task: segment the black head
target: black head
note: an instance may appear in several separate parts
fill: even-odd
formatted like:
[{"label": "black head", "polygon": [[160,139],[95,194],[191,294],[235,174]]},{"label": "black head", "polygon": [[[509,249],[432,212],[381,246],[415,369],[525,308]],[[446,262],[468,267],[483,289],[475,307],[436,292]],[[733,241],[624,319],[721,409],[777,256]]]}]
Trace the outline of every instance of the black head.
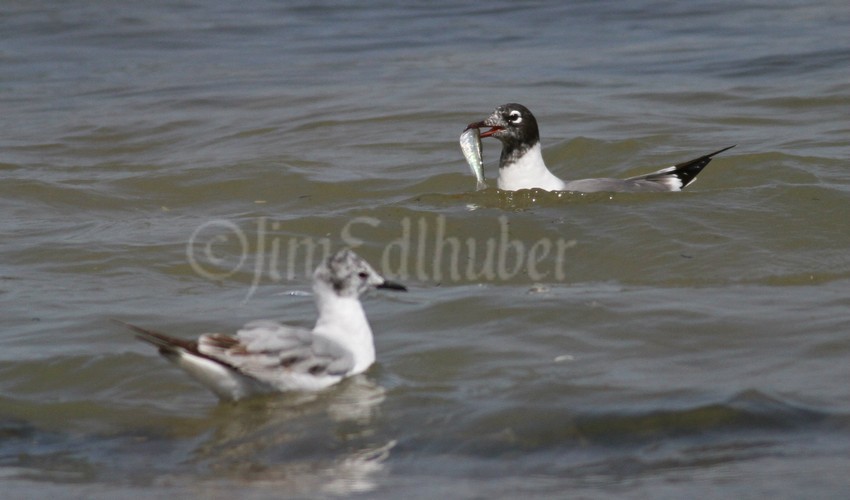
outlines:
[{"label": "black head", "polygon": [[483,121],[470,124],[467,128],[482,128],[489,127],[489,129],[481,133],[481,138],[492,137],[500,140],[503,144],[502,157],[503,166],[507,160],[520,157],[529,149],[540,142],[538,125],[534,116],[525,106],[515,103],[509,103],[497,107],[491,115]]}]

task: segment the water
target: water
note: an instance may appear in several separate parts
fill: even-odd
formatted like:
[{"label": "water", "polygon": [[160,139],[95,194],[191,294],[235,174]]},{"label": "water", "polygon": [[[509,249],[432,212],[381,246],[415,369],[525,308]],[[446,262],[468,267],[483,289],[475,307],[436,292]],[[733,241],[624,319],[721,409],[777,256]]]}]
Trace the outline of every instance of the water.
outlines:
[{"label": "water", "polygon": [[[269,2],[57,2],[5,2],[0,17],[0,235],[0,465],[5,497],[321,496],[384,498],[555,497],[837,497],[850,486],[850,342],[848,225],[850,134],[850,13],[845,2],[526,2],[373,4]],[[315,315],[307,276],[322,252],[346,243],[412,290],[406,295],[374,294],[364,302],[376,334],[379,363],[364,376],[316,397],[274,397],[223,405],[109,319],[119,318],[187,337],[209,330],[232,331],[249,319],[273,318],[307,326]],[[561,178],[637,175],[730,145],[684,193],[634,195],[477,192],[456,141],[464,126],[510,101],[525,103],[539,118],[546,160]],[[485,173],[494,186],[498,144],[484,140]]]}]

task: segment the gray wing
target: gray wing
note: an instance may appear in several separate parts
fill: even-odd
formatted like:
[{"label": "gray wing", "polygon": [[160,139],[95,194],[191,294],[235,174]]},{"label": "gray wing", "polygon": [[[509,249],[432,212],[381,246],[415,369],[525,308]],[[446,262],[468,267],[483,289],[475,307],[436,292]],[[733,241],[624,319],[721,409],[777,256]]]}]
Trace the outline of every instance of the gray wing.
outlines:
[{"label": "gray wing", "polygon": [[733,145],[695,159],[680,163],[651,173],[624,179],[605,178],[577,180],[566,183],[564,190],[582,192],[652,192],[679,191],[694,182],[697,176],[711,161],[714,156],[734,147]]},{"label": "gray wing", "polygon": [[206,334],[199,338],[199,350],[206,355],[222,361],[234,367],[244,374],[279,387],[284,387],[288,385],[287,379],[295,377],[343,377],[355,366],[351,353],[334,342],[321,336],[313,334],[309,329],[284,325],[273,321],[260,320],[248,323],[233,336],[214,334]]},{"label": "gray wing", "polygon": [[638,178],[623,179],[605,178],[599,178],[595,179],[586,179],[566,182],[563,190],[568,191],[592,193],[593,192],[661,192],[674,190],[662,180],[653,180]]}]

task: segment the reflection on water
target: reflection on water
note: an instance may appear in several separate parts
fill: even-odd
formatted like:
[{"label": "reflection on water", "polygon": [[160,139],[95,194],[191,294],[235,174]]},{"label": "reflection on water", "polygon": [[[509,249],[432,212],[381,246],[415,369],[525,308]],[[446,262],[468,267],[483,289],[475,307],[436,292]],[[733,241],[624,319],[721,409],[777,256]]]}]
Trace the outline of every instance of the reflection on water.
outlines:
[{"label": "reflection on water", "polygon": [[225,480],[248,484],[253,488],[272,488],[277,492],[296,494],[315,491],[337,494],[369,491],[375,487],[374,476],[380,473],[396,441],[383,438],[375,439],[372,424],[385,397],[385,390],[361,374],[347,380],[331,390],[320,393],[261,397],[235,404],[221,403],[211,414],[213,429],[191,456],[193,466],[212,471],[211,481]]}]

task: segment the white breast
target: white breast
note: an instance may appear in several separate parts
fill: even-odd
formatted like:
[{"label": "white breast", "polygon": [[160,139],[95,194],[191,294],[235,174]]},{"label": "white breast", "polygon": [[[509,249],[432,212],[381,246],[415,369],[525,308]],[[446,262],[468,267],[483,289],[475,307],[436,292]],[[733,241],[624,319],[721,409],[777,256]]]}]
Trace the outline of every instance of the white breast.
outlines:
[{"label": "white breast", "polygon": [[499,189],[512,191],[522,189],[538,188],[550,191],[564,190],[565,183],[550,172],[543,160],[539,143],[530,148],[522,157],[508,166],[500,168],[498,182]]}]

